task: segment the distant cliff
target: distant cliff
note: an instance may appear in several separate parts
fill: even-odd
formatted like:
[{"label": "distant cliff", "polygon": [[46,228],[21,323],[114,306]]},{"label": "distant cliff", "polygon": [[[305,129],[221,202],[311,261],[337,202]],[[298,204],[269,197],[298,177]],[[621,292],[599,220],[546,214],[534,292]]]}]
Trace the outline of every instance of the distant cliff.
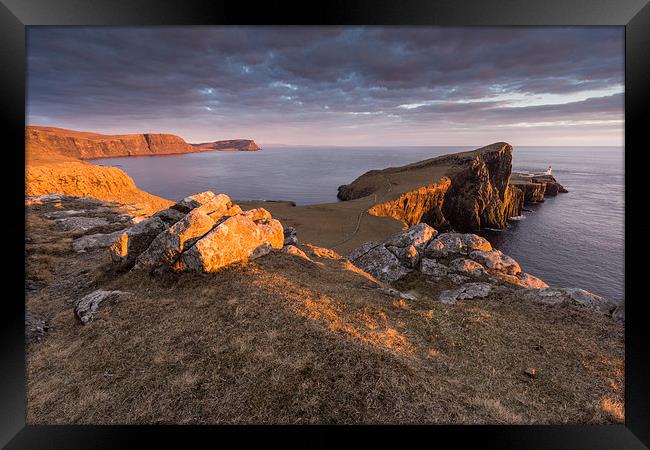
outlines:
[{"label": "distant cliff", "polygon": [[258,151],[262,149],[253,140],[241,139],[237,139],[233,140],[225,140],[195,144],[191,144],[193,147],[202,151],[216,150],[221,151]]},{"label": "distant cliff", "polygon": [[88,159],[125,156],[144,156],[187,153],[201,151],[178,136],[170,134],[153,134],[147,133],[141,134],[107,135],[56,128],[33,126],[27,126],[26,131],[26,153],[49,154],[57,154],[78,159]]}]

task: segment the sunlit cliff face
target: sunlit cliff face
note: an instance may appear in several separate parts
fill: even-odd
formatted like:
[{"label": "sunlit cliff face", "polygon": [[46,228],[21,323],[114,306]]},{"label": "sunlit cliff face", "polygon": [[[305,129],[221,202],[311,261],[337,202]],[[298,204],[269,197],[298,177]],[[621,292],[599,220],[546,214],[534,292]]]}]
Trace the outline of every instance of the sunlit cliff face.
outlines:
[{"label": "sunlit cliff face", "polygon": [[623,138],[623,31],[622,27],[458,28],[412,27],[277,27],[65,28],[28,28],[28,123],[108,133],[164,132],[177,134],[192,142],[248,137],[262,144],[354,145],[468,145],[507,139],[513,145],[621,145]]}]

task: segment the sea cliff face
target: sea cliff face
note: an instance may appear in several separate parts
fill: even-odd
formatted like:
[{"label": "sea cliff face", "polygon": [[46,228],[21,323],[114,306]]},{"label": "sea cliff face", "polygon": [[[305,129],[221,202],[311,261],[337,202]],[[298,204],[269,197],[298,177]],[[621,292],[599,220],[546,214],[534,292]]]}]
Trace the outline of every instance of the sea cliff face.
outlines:
[{"label": "sea cliff face", "polygon": [[[386,185],[392,179],[401,178],[407,186],[411,179],[426,179],[442,172],[445,176],[439,176],[436,182],[412,189],[408,188],[397,195],[389,195],[389,200],[379,202],[369,210],[370,214],[393,217],[409,227],[421,222],[443,229],[449,227],[462,231],[469,231],[484,228],[505,228],[508,217],[520,215],[524,204],[524,192],[516,186],[510,186],[509,181],[512,170],[512,145],[500,142],[473,151],[444,156],[397,168],[369,171],[350,184],[339,187],[338,197],[342,200],[348,200],[373,195],[382,188],[381,180]],[[399,183],[394,188],[399,189]]]},{"label": "sea cliff face", "polygon": [[498,143],[491,146],[485,147],[469,157],[461,164],[461,168],[452,177],[452,184],[445,197],[444,210],[445,216],[455,229],[462,231],[469,231],[484,228],[492,228],[501,229],[506,227],[508,217],[520,215],[523,207],[520,194],[508,185],[512,168],[512,146],[504,143]]},{"label": "sea cliff face", "polygon": [[26,147],[27,153],[44,153],[57,154],[78,159],[89,159],[109,157],[157,155],[186,153],[200,151],[187,143],[180,137],[172,134],[147,134],[106,135],[54,128],[29,126],[26,130]]}]

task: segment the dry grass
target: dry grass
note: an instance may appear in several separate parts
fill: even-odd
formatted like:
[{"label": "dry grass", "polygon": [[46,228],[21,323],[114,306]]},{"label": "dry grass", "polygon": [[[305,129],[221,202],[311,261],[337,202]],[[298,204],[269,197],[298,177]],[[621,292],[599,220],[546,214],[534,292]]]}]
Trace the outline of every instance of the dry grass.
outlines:
[{"label": "dry grass", "polygon": [[[578,307],[555,308],[523,303],[504,295],[447,306],[432,300],[440,287],[425,286],[415,280],[402,287],[418,294],[418,300],[407,302],[379,293],[371,279],[344,260],[314,247],[301,246],[314,262],[279,252],[211,275],[176,274],[154,277],[135,272],[119,273],[111,267],[107,253],[63,254],[65,263],[54,264],[54,281],[28,295],[28,308],[47,316],[51,328],[47,338],[28,347],[28,422],[32,424],[93,423],[604,423],[623,421],[623,329],[619,324]],[[84,327],[75,322],[70,302],[97,287],[135,292],[133,299],[102,308],[94,321]],[[533,380],[523,372],[531,366],[539,373]]]}]

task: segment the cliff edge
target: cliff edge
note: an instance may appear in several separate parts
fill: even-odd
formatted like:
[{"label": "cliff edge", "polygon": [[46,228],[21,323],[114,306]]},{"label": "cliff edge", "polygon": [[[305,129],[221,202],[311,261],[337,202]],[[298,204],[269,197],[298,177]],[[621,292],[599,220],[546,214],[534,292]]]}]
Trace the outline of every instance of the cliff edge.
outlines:
[{"label": "cliff edge", "polygon": [[378,200],[367,212],[377,216],[388,216],[401,221],[408,226],[423,222],[442,229],[451,227],[460,231],[471,231],[486,227],[500,229],[505,228],[508,217],[520,215],[525,201],[523,190],[509,184],[512,168],[512,146],[504,142],[499,142],[471,151],[446,155],[395,168],[369,171],[347,185],[338,187],[338,198],[345,201],[372,196]]}]

